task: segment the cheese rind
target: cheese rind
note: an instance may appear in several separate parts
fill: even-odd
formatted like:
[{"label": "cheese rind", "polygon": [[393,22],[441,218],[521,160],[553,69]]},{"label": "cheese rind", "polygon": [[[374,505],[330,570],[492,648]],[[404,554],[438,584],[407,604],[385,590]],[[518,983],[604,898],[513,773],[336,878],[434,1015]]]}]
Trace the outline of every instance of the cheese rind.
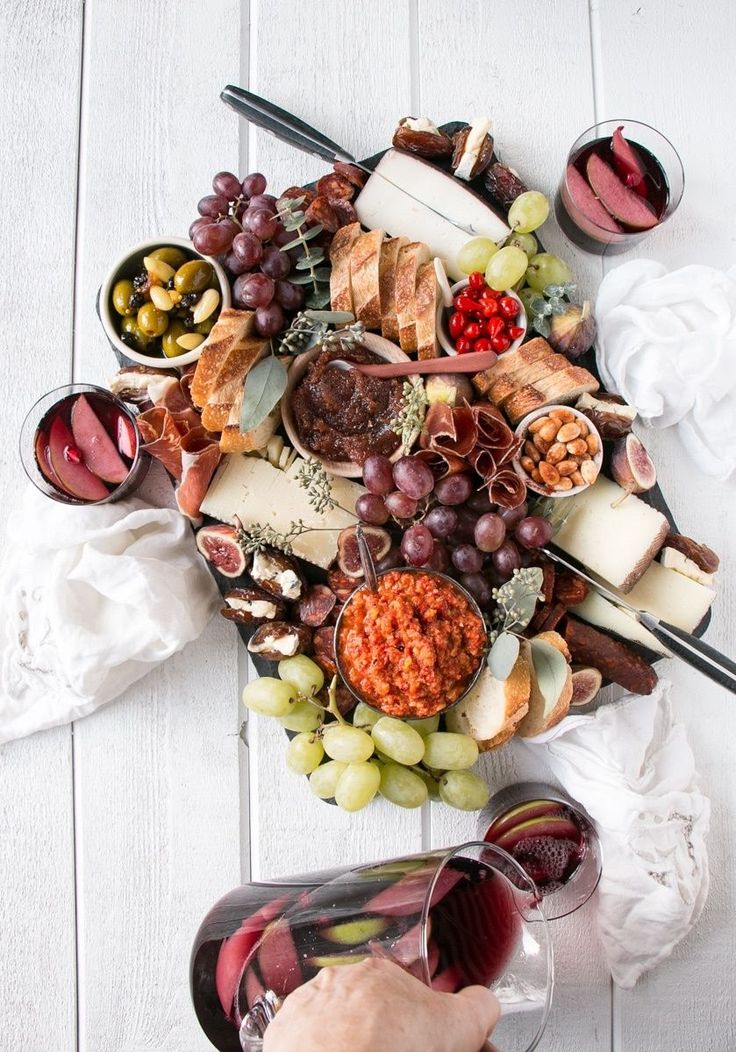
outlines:
[{"label": "cheese rind", "polygon": [[355,523],[355,517],[342,509],[353,507],[358,496],[365,492],[364,488],[346,479],[331,476],[332,496],[342,506],[318,514],[310,504],[306,492],[300,485],[296,476],[304,461],[298,457],[287,471],[282,471],[259,457],[232,455],[225,458],[213,479],[201,507],[202,513],[233,525],[237,517],[246,528],[257,523],[270,526],[279,533],[288,532],[292,524],[301,520],[313,530],[295,538],[292,543],[293,554],[326,570],[337,554],[337,540],[340,530]]}]

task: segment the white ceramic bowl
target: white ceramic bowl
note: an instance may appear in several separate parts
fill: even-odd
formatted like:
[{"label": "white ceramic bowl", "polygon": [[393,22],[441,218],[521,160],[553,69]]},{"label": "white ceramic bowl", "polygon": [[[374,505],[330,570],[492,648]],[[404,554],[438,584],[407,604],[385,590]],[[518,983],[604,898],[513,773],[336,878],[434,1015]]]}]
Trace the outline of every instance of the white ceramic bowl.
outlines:
[{"label": "white ceramic bowl", "polygon": [[[589,432],[597,437],[598,443],[598,453],[592,458],[600,473],[603,457],[603,448],[600,434],[595,426],[588,417],[579,410],[571,406],[563,405],[549,405],[530,412],[520,422],[516,428],[515,435],[526,439],[529,425],[539,417],[547,415],[555,409],[564,409],[572,413],[587,425]],[[564,498],[576,495],[589,487],[590,483],[567,490],[556,492],[548,490],[536,484],[522,467],[519,461],[523,452],[522,446],[522,453],[513,460],[513,466],[518,475],[525,481],[528,489],[544,497]]]},{"label": "white ceramic bowl", "polygon": [[205,259],[214,268],[219,284],[221,300],[219,311],[231,307],[231,293],[229,281],[223,267],[213,258],[198,253],[189,240],[178,237],[161,237],[135,246],[118,259],[111,269],[100,290],[99,303],[99,315],[107,337],[113,348],[126,358],[139,364],[161,368],[178,368],[195,362],[200,357],[202,345],[191,351],[185,352],[175,358],[169,358],[161,354],[144,354],[128,346],[121,340],[116,322],[119,316],[112,306],[112,290],[117,280],[130,275],[141,268],[143,257],[158,248],[172,246],[183,249],[194,258]]},{"label": "white ceramic bowl", "polygon": [[[441,303],[438,308],[436,320],[436,330],[438,340],[445,353],[451,356],[455,356],[457,352],[448,330],[448,321],[451,309]],[[502,296],[512,296],[519,305],[519,314],[516,324],[523,326],[524,332],[510,346],[504,354],[519,347],[526,336],[527,324],[527,319],[524,306],[518,295],[512,289],[502,292]],[[466,278],[452,285],[451,290],[453,297],[469,285],[469,278]]]}]

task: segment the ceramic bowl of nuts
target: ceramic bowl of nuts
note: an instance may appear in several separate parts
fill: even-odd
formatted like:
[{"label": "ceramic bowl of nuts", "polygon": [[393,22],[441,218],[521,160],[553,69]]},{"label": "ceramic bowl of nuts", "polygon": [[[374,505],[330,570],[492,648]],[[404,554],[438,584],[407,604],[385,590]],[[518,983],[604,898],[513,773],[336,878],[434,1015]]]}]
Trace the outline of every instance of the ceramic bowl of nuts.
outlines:
[{"label": "ceramic bowl of nuts", "polygon": [[127,251],[112,267],[99,292],[98,311],[105,332],[114,350],[126,358],[139,364],[159,368],[171,368],[189,365],[198,359],[205,340],[221,311],[231,305],[230,285],[222,267],[215,259],[198,254],[189,240],[174,237],[145,242]]},{"label": "ceramic bowl of nuts", "polygon": [[601,437],[596,428],[583,413],[571,406],[553,405],[533,411],[523,418],[516,429],[516,435],[522,439],[521,448],[513,463],[515,469],[530,490],[541,495],[555,498],[572,496],[584,490],[596,480],[600,471],[603,457]]}]

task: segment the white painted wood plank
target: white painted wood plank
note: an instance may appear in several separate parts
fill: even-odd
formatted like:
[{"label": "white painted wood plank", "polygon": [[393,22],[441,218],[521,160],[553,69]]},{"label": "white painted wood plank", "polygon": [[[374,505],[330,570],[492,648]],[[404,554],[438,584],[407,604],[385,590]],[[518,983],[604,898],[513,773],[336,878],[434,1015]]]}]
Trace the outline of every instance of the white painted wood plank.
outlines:
[{"label": "white painted wood plank", "polygon": [[[393,0],[347,5],[337,0],[303,0],[288,11],[289,36],[296,44],[285,46],[283,29],[284,7],[274,0],[258,0],[252,4],[250,89],[290,110],[360,156],[367,156],[389,143],[397,117],[410,110],[411,74],[409,58],[410,4]],[[257,717],[250,720],[252,875],[259,878],[414,852],[421,848],[421,814],[400,811],[380,800],[360,814],[349,816],[313,797],[305,781],[290,774],[284,764],[285,735],[269,721]],[[296,151],[262,132],[251,130],[250,167],[265,173],[278,191],[326,173],[325,163]]]},{"label": "white painted wood plank", "polygon": [[[721,207],[732,195],[736,151],[726,128],[720,127],[723,99],[733,97],[736,81],[730,49],[724,44],[736,34],[736,8],[724,2],[695,6],[654,1],[641,4],[594,3],[595,51],[599,58],[597,73],[603,118],[630,117],[652,124],[671,140],[682,157],[686,181],[685,197],[675,216],[627,257],[654,258],[672,267],[693,263],[732,266],[736,224],[728,207]],[[736,1046],[736,1013],[732,965],[736,943],[733,924],[736,896],[732,879],[735,837],[732,817],[736,809],[736,791],[727,744],[736,735],[736,715],[729,695],[682,665],[669,662],[676,712],[686,724],[705,792],[711,797],[713,811],[708,844],[712,876],[710,897],[700,923],[668,960],[630,992],[616,991],[616,1049],[643,1048],[681,1052],[692,1047],[717,1052]],[[683,531],[707,543],[721,554],[723,567],[707,640],[725,652],[733,651],[735,599],[731,571],[736,555],[732,518],[736,503],[733,481],[725,485],[700,477],[672,431],[641,433],[656,462],[661,486]]]},{"label": "white painted wood plank", "polygon": [[[0,182],[6,202],[19,201],[51,218],[27,219],[11,204],[15,217],[4,226],[0,312],[6,321],[3,362],[2,454],[0,458],[0,508],[12,507],[25,480],[17,454],[17,435],[24,415],[39,396],[68,380],[71,369],[74,236],[82,10],[73,0],[2,6],[0,13],[0,119],[5,143],[0,152]],[[0,885],[2,889],[3,942],[0,964],[2,1047],[10,1052],[39,1052],[43,1048],[73,1049],[76,1041],[74,858],[71,727],[55,729],[0,748]],[[38,308],[27,309],[40,269],[44,271]],[[64,70],[65,90],[53,106],[48,103],[58,92],[60,68]]]},{"label": "white painted wood plank", "polygon": [[[240,879],[237,720],[237,637],[221,619],[215,619],[201,638],[102,711],[75,726],[79,935],[79,1049],[83,1052],[154,1048],[163,1052],[210,1048],[191,1010],[187,971],[191,940],[206,910]],[[109,266],[126,247],[153,235],[184,234],[215,171],[238,164],[238,130],[217,98],[224,83],[239,76],[241,5],[235,0],[213,0],[205,10],[197,2],[139,4],[133,0],[113,5],[90,0],[86,7],[75,375],[104,382],[114,371],[114,361],[94,312],[95,294]],[[152,469],[144,492],[160,500],[171,495],[161,472]]]},{"label": "white painted wood plank", "polygon": [[[544,5],[544,15],[532,0],[487,3],[470,1],[449,5],[437,0],[419,0],[419,36],[420,92],[417,109],[436,120],[468,119],[481,113],[491,116],[497,151],[504,161],[516,169],[528,185],[553,197],[569,144],[593,119],[592,76],[588,46],[570,46],[570,41],[588,41],[588,9],[584,0],[562,0]],[[597,1052],[610,1049],[610,979],[595,936],[593,902],[572,917],[552,924],[556,958],[556,990],[543,1048],[551,1050],[584,1049]],[[586,294],[594,290],[600,275],[600,262],[576,251],[550,219],[540,233],[547,250],[557,252],[567,260]],[[431,836],[433,845],[447,845],[476,837],[476,818],[433,803],[431,811]],[[540,775],[535,766],[518,762],[512,745],[483,759],[481,765],[494,789]]]}]

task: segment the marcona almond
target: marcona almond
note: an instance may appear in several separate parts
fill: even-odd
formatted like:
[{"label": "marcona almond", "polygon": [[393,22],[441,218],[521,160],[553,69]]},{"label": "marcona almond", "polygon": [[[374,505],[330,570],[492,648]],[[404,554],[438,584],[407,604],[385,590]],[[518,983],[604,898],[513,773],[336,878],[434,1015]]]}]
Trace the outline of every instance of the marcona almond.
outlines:
[{"label": "marcona almond", "polygon": [[545,460],[539,462],[538,469],[541,478],[546,485],[554,485],[560,481],[560,475],[556,467]]},{"label": "marcona almond", "polygon": [[[544,425],[539,431],[538,434],[541,438],[550,443],[554,442],[558,432],[557,423],[551,420],[547,420]],[[560,430],[560,434],[563,428],[570,425],[564,425]],[[572,437],[577,437],[578,432]],[[558,437],[559,441],[563,440]]]},{"label": "marcona almond", "polygon": [[580,457],[586,455],[588,451],[586,442],[583,438],[579,438],[565,444],[567,452],[574,456]]},{"label": "marcona almond", "polygon": [[520,460],[520,465],[524,471],[531,475],[531,474],[535,469],[536,463],[531,457],[527,456],[523,456]]},{"label": "marcona almond", "polygon": [[527,440],[524,445],[524,453],[533,460],[535,464],[538,463],[541,458],[540,452],[533,441]]},{"label": "marcona almond", "polygon": [[573,422],[566,423],[556,432],[556,440],[559,442],[566,443],[578,438],[581,433],[580,427],[578,423],[573,421]]},{"label": "marcona almond", "polygon": [[559,479],[557,483],[553,487],[555,491],[562,491],[571,490],[574,484],[571,477],[564,477]]},{"label": "marcona almond", "polygon": [[587,447],[590,454],[593,455],[597,454],[599,447],[597,436],[591,433],[587,435],[586,441]]},{"label": "marcona almond", "polygon": [[539,485],[543,485],[543,481],[540,474],[538,469],[535,467],[531,473],[531,477],[533,481]]},{"label": "marcona almond", "polygon": [[574,486],[581,486],[585,484],[581,471],[577,470],[567,477],[571,479]]},{"label": "marcona almond", "polygon": [[534,420],[529,424],[528,429],[529,433],[533,435],[537,433],[548,421],[548,418],[544,416],[540,416]]},{"label": "marcona almond", "polygon": [[593,458],[600,453],[600,442],[588,423],[577,418],[573,411],[560,406],[538,416],[529,425],[518,463],[519,467],[541,491],[565,493],[591,484],[598,477],[599,469]]},{"label": "marcona almond", "polygon": [[576,419],[575,415],[571,410],[563,408],[558,408],[550,411],[549,415],[551,418],[559,420],[561,424],[574,421]]},{"label": "marcona almond", "polygon": [[593,460],[585,460],[580,467],[580,472],[585,483],[589,485],[595,482],[600,470]]},{"label": "marcona almond", "polygon": [[574,472],[578,470],[578,463],[574,460],[570,459],[566,459],[556,464],[557,471],[562,476],[570,476]]},{"label": "marcona almond", "polygon": [[556,464],[566,458],[568,449],[563,443],[554,443],[547,452],[545,460],[551,464]]},{"label": "marcona almond", "polygon": [[539,432],[534,435],[533,442],[535,446],[539,449],[541,453],[546,454],[552,443],[548,440],[542,437],[541,433]]}]

